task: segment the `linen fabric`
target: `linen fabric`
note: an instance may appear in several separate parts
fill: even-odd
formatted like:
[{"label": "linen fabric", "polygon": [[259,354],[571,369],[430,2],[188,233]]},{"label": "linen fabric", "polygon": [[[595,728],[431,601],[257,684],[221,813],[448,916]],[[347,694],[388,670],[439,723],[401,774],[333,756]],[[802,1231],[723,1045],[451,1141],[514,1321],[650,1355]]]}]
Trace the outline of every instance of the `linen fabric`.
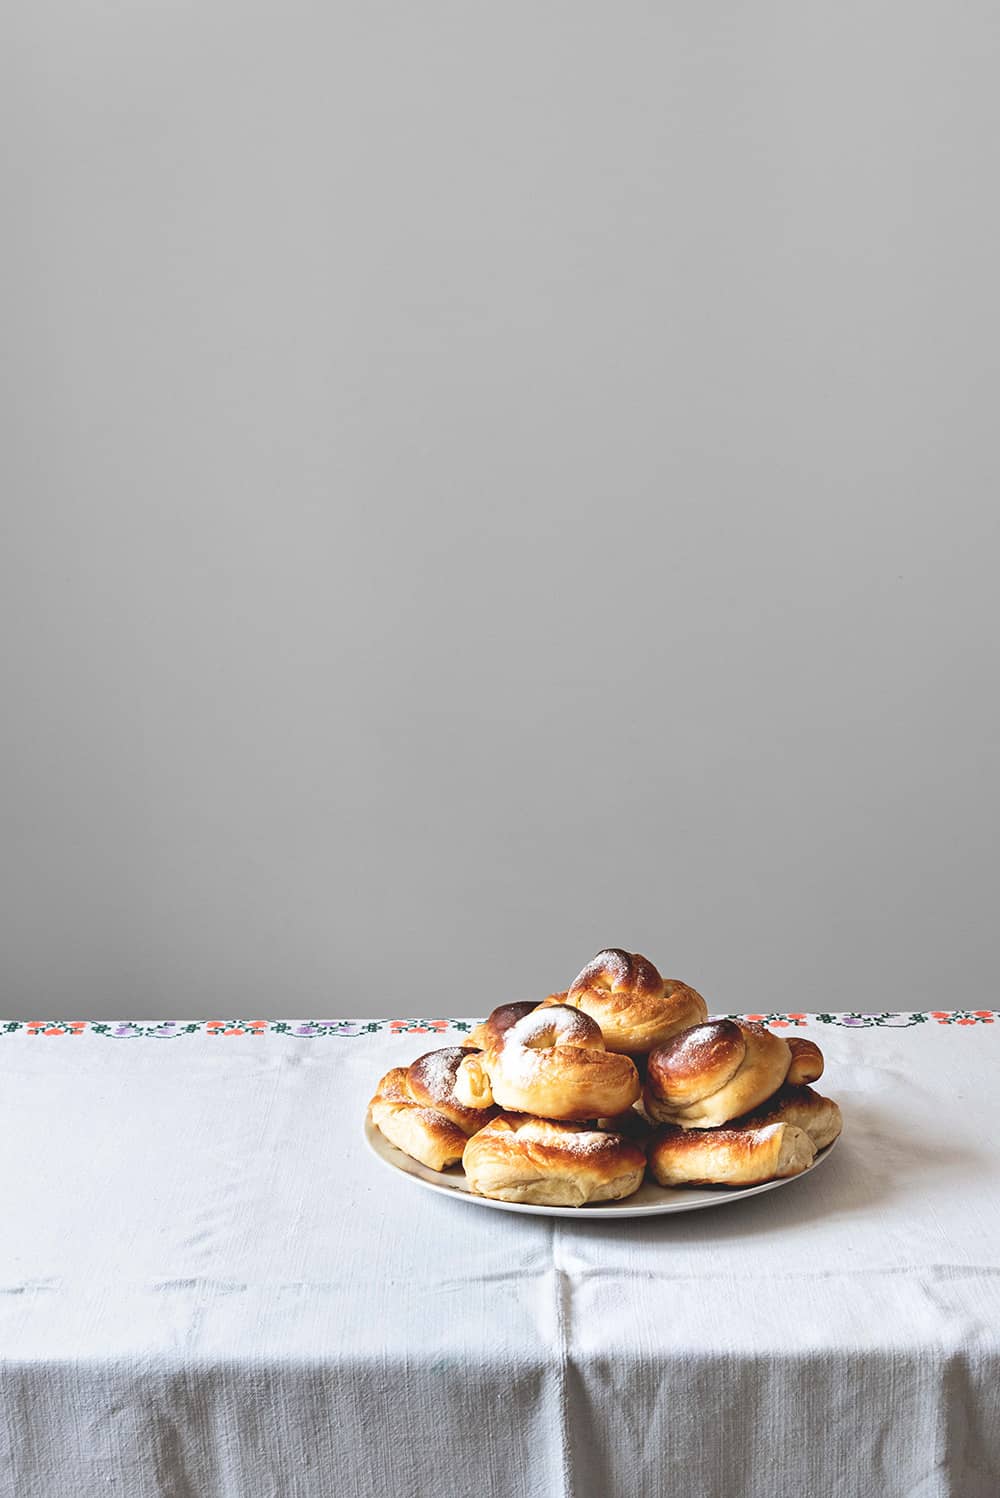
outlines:
[{"label": "linen fabric", "polygon": [[770,1017],[779,1032],[817,1039],[828,1062],[818,1088],[842,1103],[846,1131],[834,1155],[809,1176],[752,1199],[676,1216],[598,1221],[522,1216],[437,1197],[379,1163],[363,1141],[364,1106],[385,1070],[466,1036],[472,1021],[122,1023],[0,1026],[0,1493],[18,1498],[398,1498],[496,1494],[508,1498],[641,1498],[683,1492],[686,1498],[876,1498],[995,1498],[1000,1489],[1000,1164],[993,1100],[1000,1061],[1000,1023],[985,1011],[937,1015]]}]

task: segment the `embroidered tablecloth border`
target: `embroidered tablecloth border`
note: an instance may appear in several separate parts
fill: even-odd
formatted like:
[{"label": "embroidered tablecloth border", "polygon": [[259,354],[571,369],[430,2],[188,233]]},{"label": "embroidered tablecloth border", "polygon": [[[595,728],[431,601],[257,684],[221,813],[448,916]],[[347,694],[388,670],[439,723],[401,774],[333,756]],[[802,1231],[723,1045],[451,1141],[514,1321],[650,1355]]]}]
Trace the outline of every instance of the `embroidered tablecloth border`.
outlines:
[{"label": "embroidered tablecloth border", "polygon": [[[364,1020],[265,1020],[225,1019],[151,1022],[135,1021],[35,1020],[0,1021],[0,1036],[20,1032],[29,1037],[79,1036],[88,1033],[114,1039],[152,1038],[167,1039],[196,1034],[223,1037],[248,1037],[273,1034],[294,1038],[352,1038],[382,1032],[393,1034],[466,1035],[474,1026],[474,1020],[439,1018],[397,1018]],[[953,1010],[866,1013],[856,1012],[828,1013],[788,1012],[734,1014],[723,1017],[758,1021],[776,1029],[822,1025],[848,1028],[909,1027],[926,1023],[967,1026],[994,1023],[1000,1010]]]}]

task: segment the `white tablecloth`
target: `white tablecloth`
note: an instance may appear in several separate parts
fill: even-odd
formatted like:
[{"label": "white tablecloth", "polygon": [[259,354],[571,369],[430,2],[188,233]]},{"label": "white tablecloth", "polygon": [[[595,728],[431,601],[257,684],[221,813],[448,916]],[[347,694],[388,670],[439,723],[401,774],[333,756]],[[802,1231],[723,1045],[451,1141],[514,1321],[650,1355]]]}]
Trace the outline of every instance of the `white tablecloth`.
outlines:
[{"label": "white tablecloth", "polygon": [[682,1492],[686,1498],[905,1498],[997,1498],[1000,1488],[1000,1152],[995,1132],[1000,1024],[981,1014],[901,1015],[875,1023],[809,1015],[799,1033],[815,1037],[828,1057],[822,1088],[842,1101],[847,1125],[839,1150],[810,1177],[744,1202],[675,1217],[601,1222],[518,1216],[439,1198],[386,1171],[362,1140],[363,1107],[382,1071],[467,1032],[462,1022],[346,1022],[0,1027],[0,1491],[15,1498],[390,1498],[643,1498]]}]

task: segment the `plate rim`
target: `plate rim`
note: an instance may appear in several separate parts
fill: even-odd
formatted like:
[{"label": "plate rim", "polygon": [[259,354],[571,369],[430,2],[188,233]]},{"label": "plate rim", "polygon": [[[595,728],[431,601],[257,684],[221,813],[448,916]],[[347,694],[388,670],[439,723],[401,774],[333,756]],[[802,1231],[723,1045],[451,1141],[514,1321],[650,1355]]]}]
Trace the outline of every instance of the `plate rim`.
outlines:
[{"label": "plate rim", "polygon": [[[805,1171],[752,1186],[729,1188],[679,1188],[659,1187],[659,1191],[673,1193],[670,1199],[630,1205],[632,1198],[574,1207],[504,1201],[479,1195],[458,1184],[459,1176],[434,1171],[408,1156],[382,1134],[372,1120],[369,1107],[365,1112],[364,1135],[367,1146],[384,1167],[425,1189],[448,1198],[462,1200],[476,1205],[528,1215],[600,1220],[668,1215],[715,1207],[743,1200],[805,1178],[829,1157],[841,1139],[842,1133],[819,1152]],[[713,1194],[686,1200],[691,1191]],[[643,1186],[656,1185],[646,1181]]]}]

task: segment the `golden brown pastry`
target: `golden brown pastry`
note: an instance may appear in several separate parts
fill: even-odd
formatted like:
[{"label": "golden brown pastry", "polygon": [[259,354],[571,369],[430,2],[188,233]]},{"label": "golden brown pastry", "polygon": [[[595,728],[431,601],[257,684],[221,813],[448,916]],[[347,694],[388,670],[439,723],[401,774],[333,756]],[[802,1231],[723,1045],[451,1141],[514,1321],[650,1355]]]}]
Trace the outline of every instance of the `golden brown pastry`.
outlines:
[{"label": "golden brown pastry", "polygon": [[770,1098],[749,1113],[727,1123],[727,1129],[748,1129],[779,1122],[788,1122],[808,1133],[817,1150],[823,1149],[837,1138],[842,1128],[842,1114],[836,1102],[817,1093],[811,1087],[786,1083]]},{"label": "golden brown pastry", "polygon": [[493,1112],[463,1107],[455,1095],[455,1079],[461,1061],[470,1054],[467,1048],[454,1046],[427,1053],[407,1067],[395,1067],[381,1079],[368,1107],[372,1122],[389,1141],[404,1152],[434,1170],[442,1170],[460,1160],[468,1137],[490,1120]]},{"label": "golden brown pastry", "polygon": [[817,1149],[808,1134],[790,1123],[779,1123],[740,1130],[729,1129],[689,1130],[668,1126],[655,1135],[648,1148],[649,1168],[657,1181],[664,1186],[722,1185],[736,1187],[752,1186],[801,1173],[813,1162]]},{"label": "golden brown pastry", "polygon": [[637,1069],[628,1057],[606,1051],[599,1025],[585,1013],[563,1006],[536,1008],[517,1018],[513,1024],[495,1023],[496,1011],[481,1029],[487,1044],[484,1051],[464,1057],[456,1077],[456,1097],[469,1108],[487,1107],[494,1103],[505,1109],[549,1119],[585,1121],[622,1112],[638,1099],[641,1089]]},{"label": "golden brown pastry", "polygon": [[588,1014],[600,1025],[607,1049],[635,1057],[644,1056],[674,1035],[705,1020],[708,1014],[707,1005],[699,993],[677,980],[662,978],[655,966],[644,956],[617,949],[605,949],[597,954],[578,976],[565,995],[552,995],[543,1002],[547,1005],[566,1004]]},{"label": "golden brown pastry", "polygon": [[475,1027],[467,1039],[466,1047],[482,1050],[497,1047],[508,1029],[519,1020],[536,1009],[539,1004],[535,1001],[509,1003],[500,1006],[492,1011],[488,1018]]},{"label": "golden brown pastry", "polygon": [[467,1142],[462,1162],[471,1190],[477,1194],[505,1201],[577,1207],[593,1201],[618,1200],[633,1194],[642,1183],[645,1166],[644,1152],[624,1137],[565,1122],[555,1122],[521,1114],[501,1113]]},{"label": "golden brown pastry", "polygon": [[812,1083],[822,1075],[824,1068],[824,1058],[818,1046],[811,1040],[789,1035],[786,1040],[792,1055],[791,1065],[786,1080],[790,1085],[799,1085]]},{"label": "golden brown pastry", "polygon": [[761,1104],[785,1082],[793,1057],[787,1042],[760,1024],[723,1019],[695,1026],[650,1053],[643,1096],[646,1113],[656,1122],[673,1123],[685,1128],[716,1128]]}]

